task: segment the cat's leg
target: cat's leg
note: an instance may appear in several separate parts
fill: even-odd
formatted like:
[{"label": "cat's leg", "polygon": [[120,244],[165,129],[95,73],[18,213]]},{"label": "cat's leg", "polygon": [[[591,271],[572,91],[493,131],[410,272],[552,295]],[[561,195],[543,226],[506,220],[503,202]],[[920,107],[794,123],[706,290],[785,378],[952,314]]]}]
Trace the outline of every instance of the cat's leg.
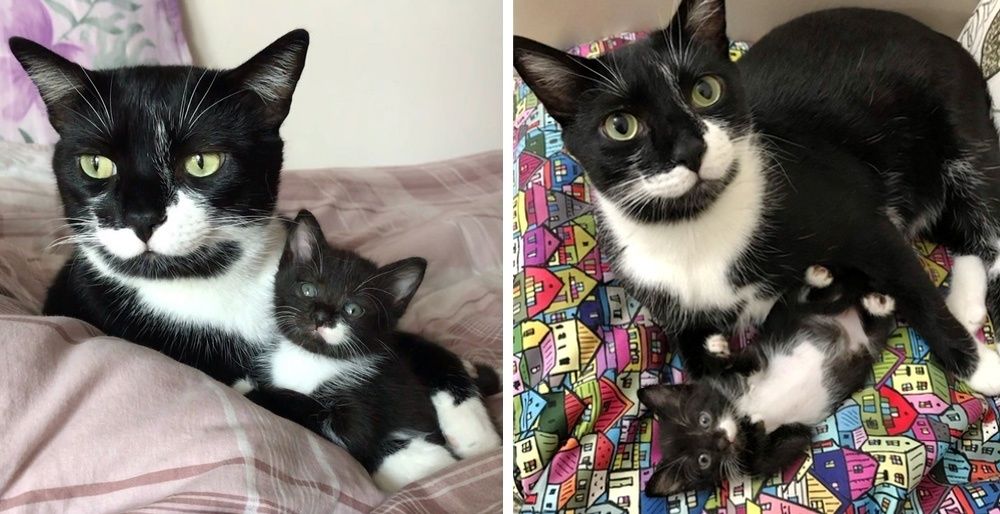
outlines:
[{"label": "cat's leg", "polygon": [[768,477],[781,471],[804,454],[811,444],[813,432],[809,426],[797,423],[795,424],[783,425],[764,437],[761,446],[754,453],[754,462],[750,463],[751,474],[756,477]]},{"label": "cat's leg", "polygon": [[410,483],[431,475],[457,462],[456,458],[451,454],[445,446],[431,441],[431,437],[409,439],[396,445],[389,454],[385,455],[372,473],[373,480],[380,489],[389,493],[393,493]]},{"label": "cat's leg", "polygon": [[691,379],[696,379],[703,376],[715,374],[724,371],[729,364],[730,356],[728,341],[725,337],[726,333],[713,326],[703,325],[696,325],[688,327],[677,333],[672,338],[676,343],[676,348],[683,360],[685,370]]},{"label": "cat's leg", "polygon": [[867,233],[852,245],[842,248],[846,251],[843,256],[850,264],[868,275],[875,289],[895,298],[897,309],[927,342],[931,350],[947,370],[968,383],[973,389],[986,394],[1000,394],[1000,355],[975,340],[949,309],[938,291],[928,277],[910,244],[887,219],[871,223]]}]

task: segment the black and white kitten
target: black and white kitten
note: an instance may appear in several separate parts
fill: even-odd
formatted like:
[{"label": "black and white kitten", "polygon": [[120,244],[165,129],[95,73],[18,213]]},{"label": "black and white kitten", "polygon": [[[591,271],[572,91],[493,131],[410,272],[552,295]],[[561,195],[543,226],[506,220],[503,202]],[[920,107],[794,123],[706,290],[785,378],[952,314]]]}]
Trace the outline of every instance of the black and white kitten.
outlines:
[{"label": "black and white kitten", "polygon": [[75,251],[49,290],[43,312],[83,319],[106,333],[149,346],[229,384],[241,376],[256,349],[273,341],[277,330],[273,314],[273,280],[285,237],[284,224],[273,216],[278,189],[283,145],[278,129],[288,113],[292,95],[304,65],[309,40],[307,31],[297,30],[284,35],[241,66],[228,70],[212,70],[186,66],[147,66],[89,71],[30,41],[12,37],[9,47],[37,86],[47,106],[49,118],[60,137],[54,152],[53,167]]},{"label": "black and white kitten", "polygon": [[[380,267],[355,253],[330,247],[316,219],[307,211],[301,211],[290,231],[275,280],[275,305],[281,337],[277,344],[260,358],[258,374],[237,387],[249,392],[248,397],[277,413],[298,422],[345,447],[370,471],[378,487],[391,492],[410,482],[429,475],[459,459],[498,449],[501,443],[480,395],[498,392],[499,380],[494,370],[482,365],[473,367],[448,350],[421,337],[395,329],[423,278],[426,261],[412,257]],[[262,399],[258,395],[261,390],[269,393]],[[274,392],[280,388],[294,393]]]},{"label": "black and white kitten", "polygon": [[[682,0],[670,27],[595,59],[583,59],[521,37],[514,38],[514,66],[562,128],[567,149],[582,163],[594,191],[601,239],[617,278],[674,334],[691,374],[709,373],[702,342],[711,334],[762,321],[782,292],[801,283],[805,268],[814,263],[862,270],[878,289],[896,298],[900,311],[927,342],[944,367],[982,393],[1000,394],[1000,356],[970,335],[984,323],[988,292],[990,311],[1000,315],[1000,151],[985,80],[973,59],[958,43],[901,14],[863,9],[836,9],[809,14],[777,28],[759,40],[737,64],[729,61],[724,0]],[[947,303],[929,280],[908,240],[917,234],[947,245],[957,253]]]},{"label": "black and white kitten", "polygon": [[727,340],[718,335],[710,337],[705,345],[725,362],[724,371],[680,385],[653,385],[639,390],[639,398],[658,418],[663,459],[645,487],[648,495],[664,495],[716,486],[723,479],[739,479],[746,476],[765,477],[778,472],[803,455],[812,440],[812,427],[829,417],[843,400],[862,387],[894,327],[894,299],[872,291],[867,277],[854,271],[836,270],[834,281],[828,269],[816,265],[807,270],[807,285],[787,292],[772,310],[764,324],[759,340],[729,357]]}]

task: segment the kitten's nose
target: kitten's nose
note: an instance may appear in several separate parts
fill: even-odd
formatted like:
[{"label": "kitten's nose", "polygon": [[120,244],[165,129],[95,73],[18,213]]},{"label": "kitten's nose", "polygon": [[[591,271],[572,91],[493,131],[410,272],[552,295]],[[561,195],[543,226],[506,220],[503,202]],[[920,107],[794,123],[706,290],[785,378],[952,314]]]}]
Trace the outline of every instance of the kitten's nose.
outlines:
[{"label": "kitten's nose", "polygon": [[164,215],[150,211],[130,211],[125,214],[125,222],[128,227],[132,228],[138,238],[144,242],[148,242],[155,228],[162,224],[165,219]]},{"label": "kitten's nose", "polygon": [[671,159],[677,165],[683,165],[692,171],[697,173],[699,171],[706,148],[705,142],[702,137],[686,136],[681,136],[674,141]]},{"label": "kitten's nose", "polygon": [[731,444],[728,438],[724,435],[717,439],[717,446],[719,451],[723,451],[727,449]]},{"label": "kitten's nose", "polygon": [[333,317],[327,309],[321,307],[316,309],[313,316],[315,322],[317,327],[319,327],[330,323],[333,319]]}]

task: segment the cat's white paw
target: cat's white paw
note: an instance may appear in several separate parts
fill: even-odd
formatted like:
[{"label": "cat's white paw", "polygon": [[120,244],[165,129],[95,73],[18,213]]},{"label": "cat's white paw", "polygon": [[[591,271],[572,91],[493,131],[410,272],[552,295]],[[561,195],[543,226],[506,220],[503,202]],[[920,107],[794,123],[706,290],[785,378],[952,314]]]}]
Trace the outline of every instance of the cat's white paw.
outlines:
[{"label": "cat's white paw", "polygon": [[456,405],[454,397],[449,392],[441,391],[432,395],[431,399],[438,417],[439,425],[451,449],[462,459],[484,454],[500,448],[502,441],[494,426],[487,410],[481,398],[475,397],[470,398]]},{"label": "cat's white paw", "polygon": [[886,317],[892,315],[895,311],[896,306],[894,298],[890,296],[878,293],[869,293],[863,297],[862,302],[863,307],[872,315],[878,317]]},{"label": "cat's white paw", "polygon": [[728,357],[730,354],[729,341],[720,334],[715,334],[708,337],[705,342],[705,349],[711,354],[721,357]]},{"label": "cat's white paw", "polygon": [[833,281],[833,275],[829,269],[820,265],[814,265],[807,268],[805,275],[805,280],[808,285],[815,288],[825,288],[831,285]]},{"label": "cat's white paw", "polygon": [[979,354],[979,361],[976,365],[976,371],[968,378],[964,381],[975,391],[990,396],[995,396],[1000,395],[1000,354],[986,346],[985,344],[976,342],[976,353]]},{"label": "cat's white paw", "polygon": [[985,267],[982,260],[975,256],[967,255],[954,258],[950,277],[951,287],[945,303],[949,310],[970,334],[976,334],[985,323],[987,316],[986,299],[988,279]]},{"label": "cat's white paw", "polygon": [[245,395],[255,389],[255,384],[250,380],[246,378],[237,380],[233,383],[231,387],[241,394]]},{"label": "cat's white paw", "polygon": [[456,462],[453,456],[442,446],[425,441],[421,438],[409,440],[406,447],[386,457],[372,475],[372,479],[378,488],[389,493],[395,492],[411,482],[430,476],[438,472]]}]

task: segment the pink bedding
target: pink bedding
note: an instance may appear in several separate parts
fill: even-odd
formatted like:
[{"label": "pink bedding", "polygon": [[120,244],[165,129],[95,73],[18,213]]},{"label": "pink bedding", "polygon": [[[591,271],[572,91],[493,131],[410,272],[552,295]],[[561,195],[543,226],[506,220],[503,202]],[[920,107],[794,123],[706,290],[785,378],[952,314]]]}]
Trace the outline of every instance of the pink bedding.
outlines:
[{"label": "pink bedding", "polygon": [[[68,252],[66,247],[45,248],[59,236],[59,208],[49,167],[51,148],[0,142],[0,421],[0,512],[258,512],[262,513],[337,512],[481,512],[501,509],[501,453],[464,461],[440,474],[412,484],[389,499],[374,488],[364,470],[338,447],[251,404],[234,391],[155,352],[102,334],[80,321],[38,316],[45,286]],[[354,248],[382,263],[414,254],[430,260],[427,277],[404,320],[404,327],[424,333],[465,356],[499,367],[501,350],[501,285],[500,212],[501,155],[493,152],[451,161],[404,168],[285,171],[279,208],[286,214],[305,207],[315,212],[333,243]],[[492,412],[499,413],[500,400],[490,398]]]}]

